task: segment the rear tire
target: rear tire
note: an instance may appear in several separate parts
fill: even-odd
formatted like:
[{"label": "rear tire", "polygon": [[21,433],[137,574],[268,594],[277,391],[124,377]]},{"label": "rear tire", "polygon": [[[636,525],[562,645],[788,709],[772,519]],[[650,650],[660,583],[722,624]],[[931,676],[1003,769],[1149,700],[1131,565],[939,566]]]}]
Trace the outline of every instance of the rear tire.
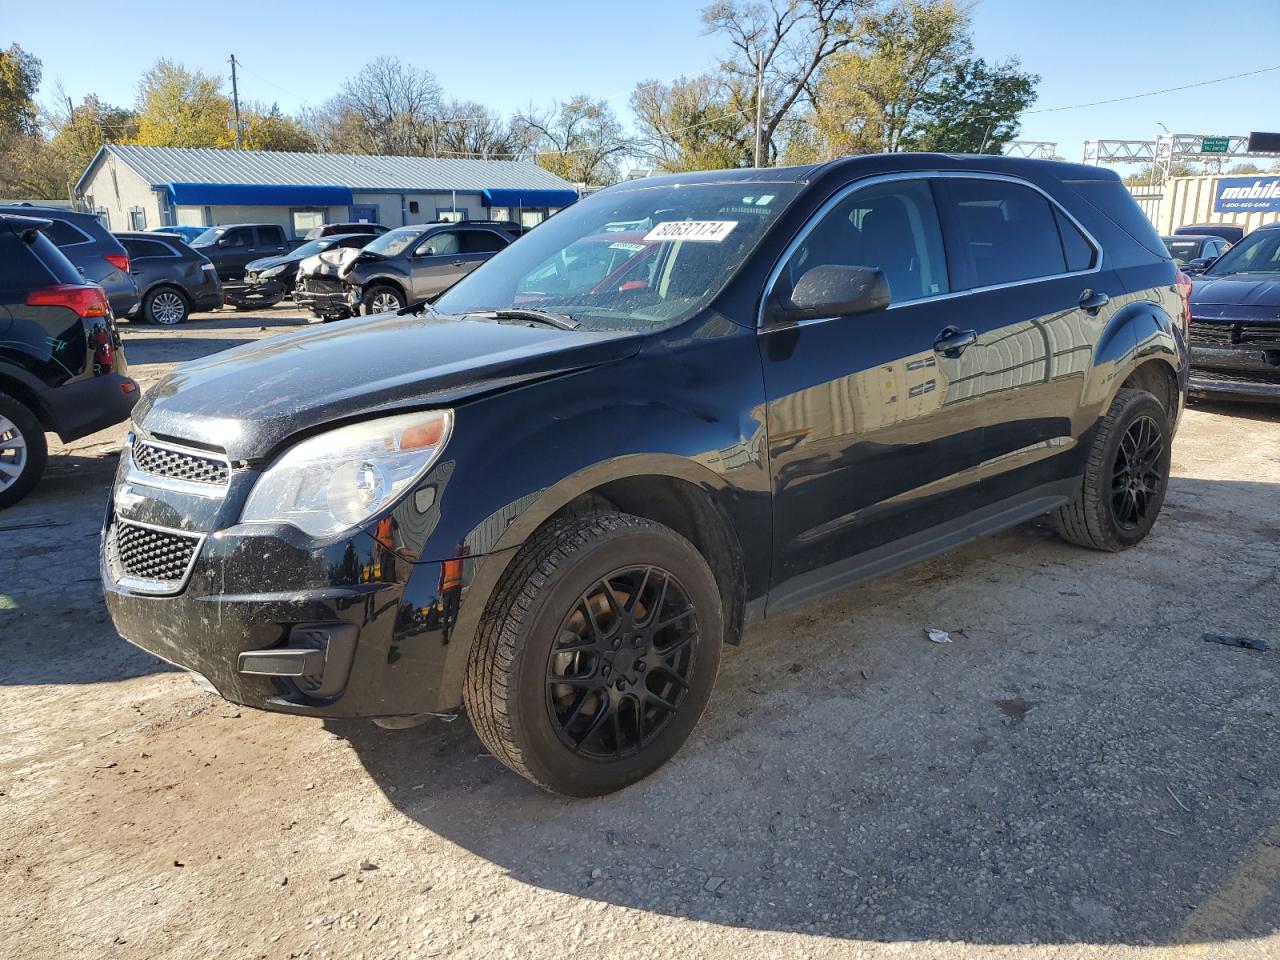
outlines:
[{"label": "rear tire", "polygon": [[35,486],[44,471],[47,460],[47,445],[43,427],[27,407],[7,394],[0,393],[0,509],[16,504]]},{"label": "rear tire", "polygon": [[191,304],[184,293],[173,287],[158,287],[147,292],[142,301],[141,310],[142,316],[150,323],[168,326],[175,326],[186,320],[191,312]]},{"label": "rear tire", "polygon": [[1084,547],[1113,552],[1136,545],[1149,533],[1159,514],[1167,490],[1171,463],[1171,437],[1166,410],[1153,395],[1141,389],[1121,389],[1100,424],[1091,449],[1081,487],[1075,498],[1055,511],[1054,518],[1058,532],[1068,541]]},{"label": "rear tire", "polygon": [[705,708],[718,671],[724,622],[717,584],[704,559],[685,538],[658,523],[618,512],[551,521],[528,541],[504,575],[489,602],[470,653],[463,698],[475,731],[493,755],[515,772],[549,791],[579,797],[603,795],[634,783],[656,770],[683,745]]}]

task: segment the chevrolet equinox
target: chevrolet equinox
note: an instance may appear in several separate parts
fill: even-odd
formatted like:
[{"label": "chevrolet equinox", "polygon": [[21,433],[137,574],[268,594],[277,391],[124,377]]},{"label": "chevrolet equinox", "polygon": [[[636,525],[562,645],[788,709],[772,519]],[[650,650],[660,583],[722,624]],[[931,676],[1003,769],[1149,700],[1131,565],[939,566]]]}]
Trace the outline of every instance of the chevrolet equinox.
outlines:
[{"label": "chevrolet equinox", "polygon": [[1046,513],[1069,542],[1110,552],[1137,545],[1154,525],[1167,489],[1172,439],[1187,389],[1187,282],[1115,174],[1092,167],[1009,158],[903,154],[852,158],[808,167],[690,173],[625,182],[579,201],[505,249],[430,304],[274,338],[180,366],[137,405],[104,526],[101,575],[114,624],[127,640],[201,676],[229,701],[308,717],[367,717],[391,728],[465,708],[484,745],[509,768],[551,791],[582,796],[609,793],[651,773],[681,748],[708,702],[722,653],[751,623],[828,592]]}]

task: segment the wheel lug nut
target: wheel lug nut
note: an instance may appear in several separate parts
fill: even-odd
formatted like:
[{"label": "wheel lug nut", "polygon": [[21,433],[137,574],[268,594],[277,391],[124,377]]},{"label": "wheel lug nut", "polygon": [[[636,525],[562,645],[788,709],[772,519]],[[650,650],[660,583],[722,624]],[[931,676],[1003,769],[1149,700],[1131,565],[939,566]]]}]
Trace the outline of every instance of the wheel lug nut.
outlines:
[{"label": "wheel lug nut", "polygon": [[642,673],[647,669],[646,665],[643,661],[637,662],[637,670]]},{"label": "wheel lug nut", "polygon": [[621,638],[615,638],[612,643],[612,646],[615,650],[620,648],[621,644]]}]

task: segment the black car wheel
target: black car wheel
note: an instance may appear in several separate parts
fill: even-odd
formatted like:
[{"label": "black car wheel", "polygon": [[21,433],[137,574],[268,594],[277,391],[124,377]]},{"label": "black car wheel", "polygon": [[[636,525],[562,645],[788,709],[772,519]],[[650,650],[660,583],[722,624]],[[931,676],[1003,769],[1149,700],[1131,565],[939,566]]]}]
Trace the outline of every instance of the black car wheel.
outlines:
[{"label": "black car wheel", "polygon": [[1167,490],[1171,463],[1171,438],[1166,411],[1154,396],[1144,390],[1120,389],[1106,416],[1102,419],[1090,453],[1081,489],[1073,500],[1056,511],[1055,522],[1062,536],[1073,543],[1101,550],[1117,551],[1137,544],[1147,535],[1158,517]]},{"label": "black car wheel", "polygon": [[143,299],[142,310],[144,318],[149,322],[162,325],[176,325],[184,321],[190,315],[190,305],[185,295],[174,287],[160,287],[147,292]]},{"label": "black car wheel", "polygon": [[687,540],[659,523],[623,514],[601,514],[552,522],[528,541],[493,595],[470,654],[464,698],[473,725],[490,752],[513,770],[549,791],[576,796],[596,796],[620,789],[650,774],[669,759],[686,740],[706,706],[718,669],[723,629],[719,592],[707,563]]},{"label": "black car wheel", "polygon": [[362,301],[366,314],[392,313],[401,309],[405,306],[405,301],[402,295],[392,287],[384,285],[375,285],[363,293]]},{"label": "black car wheel", "polygon": [[11,506],[24,497],[34,486],[43,473],[47,457],[47,446],[43,428],[28,408],[10,396],[0,393],[0,508]]}]

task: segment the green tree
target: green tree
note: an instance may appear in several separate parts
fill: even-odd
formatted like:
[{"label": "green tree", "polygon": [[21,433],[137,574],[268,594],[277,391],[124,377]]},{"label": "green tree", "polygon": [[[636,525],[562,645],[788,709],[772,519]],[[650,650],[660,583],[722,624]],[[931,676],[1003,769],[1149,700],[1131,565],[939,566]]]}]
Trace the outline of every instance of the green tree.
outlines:
[{"label": "green tree", "polygon": [[630,99],[639,132],[636,151],[647,162],[664,171],[708,170],[752,166],[754,144],[754,111],[749,108],[749,92],[722,77],[704,75],[691,79],[682,78],[670,84],[653,81],[638,84]]},{"label": "green tree", "polygon": [[943,78],[936,88],[926,93],[903,141],[904,149],[943,152],[1000,154],[1007,143],[1015,139],[1020,129],[1019,115],[1037,99],[1035,89],[1039,76],[1021,71],[1017,58],[989,67],[983,58],[967,58],[956,64]]},{"label": "green tree", "polygon": [[42,75],[42,65],[41,60],[15,43],[0,52],[0,134],[11,134],[35,135],[39,133],[37,107],[34,99],[39,87]]},{"label": "green tree", "polygon": [[242,140],[243,149],[270,151],[305,152],[316,152],[317,146],[309,131],[296,119],[282,113],[277,104],[273,103],[270,108],[264,109],[259,103],[242,104],[241,114],[245,124]]},{"label": "green tree", "polygon": [[[137,118],[132,110],[107,104],[95,95],[89,95],[67,113],[56,112],[47,117],[46,124],[52,135],[50,141],[51,152],[64,171],[64,177],[73,181],[79,177],[102,144],[111,142],[122,143],[132,142],[137,135]],[[58,100],[64,100],[65,96],[59,87]]]},{"label": "green tree", "polygon": [[225,147],[234,144],[234,133],[227,124],[232,115],[230,101],[222,92],[222,78],[190,70],[170,60],[160,59],[140,80],[138,90],[136,143],[150,146]]},{"label": "green tree", "polygon": [[537,163],[566,180],[589,185],[603,185],[616,182],[620,176],[619,161],[633,149],[633,143],[607,102],[580,94],[541,113],[530,111],[516,117],[515,123],[527,138]]}]

